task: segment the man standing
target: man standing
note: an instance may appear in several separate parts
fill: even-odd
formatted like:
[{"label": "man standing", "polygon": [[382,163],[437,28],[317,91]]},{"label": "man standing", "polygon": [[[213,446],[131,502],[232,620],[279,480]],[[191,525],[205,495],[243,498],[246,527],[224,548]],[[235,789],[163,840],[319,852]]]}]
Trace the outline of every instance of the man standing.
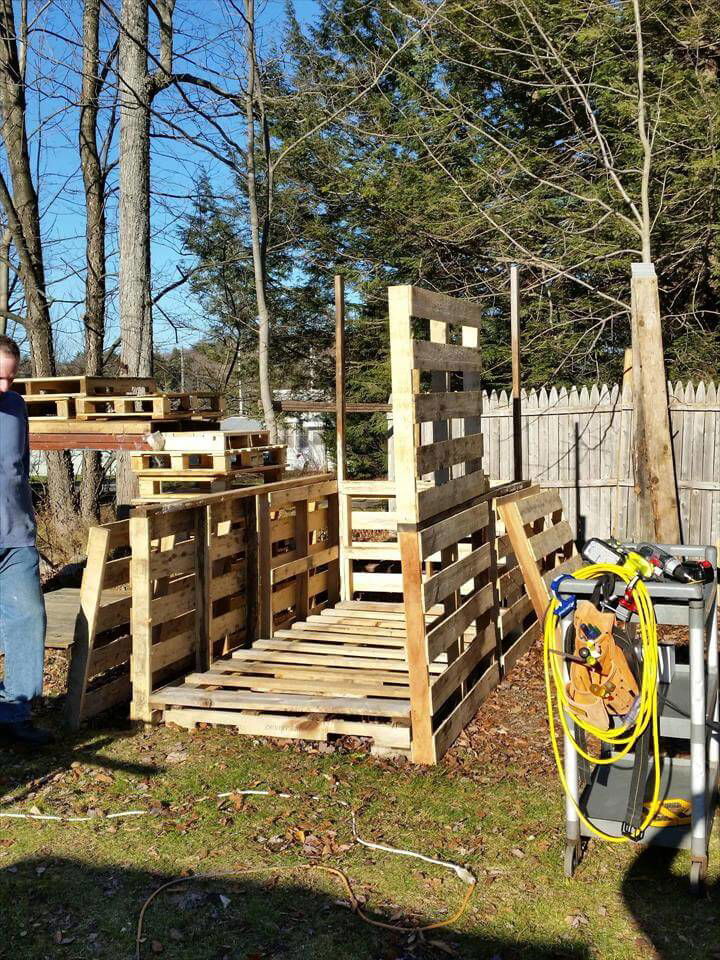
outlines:
[{"label": "man standing", "polygon": [[17,343],[2,334],[0,338],[0,647],[4,654],[4,678],[0,685],[0,736],[33,746],[42,746],[52,739],[50,734],[32,725],[30,706],[32,699],[42,691],[46,615],[39,574],[39,558],[36,546],[36,531],[29,479],[29,430],[26,404],[22,397],[10,389],[19,367],[20,353]]}]

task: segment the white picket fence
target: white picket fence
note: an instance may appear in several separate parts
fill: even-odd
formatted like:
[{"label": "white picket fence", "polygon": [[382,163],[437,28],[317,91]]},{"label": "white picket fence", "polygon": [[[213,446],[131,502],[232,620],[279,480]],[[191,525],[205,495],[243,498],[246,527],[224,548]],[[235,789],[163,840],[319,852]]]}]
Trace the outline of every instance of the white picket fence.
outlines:
[{"label": "white picket fence", "polygon": [[[523,476],[543,486],[558,489],[570,523],[579,536],[605,536],[612,534],[621,538],[634,536],[634,504],[632,447],[632,398],[628,392],[623,396],[618,386],[596,385],[589,387],[522,392]],[[687,543],[715,543],[720,537],[720,388],[712,383],[668,385],[675,461],[680,497],[683,541]],[[485,442],[484,463],[493,484],[513,478],[512,405],[507,392],[493,392],[483,396],[482,427]]]}]

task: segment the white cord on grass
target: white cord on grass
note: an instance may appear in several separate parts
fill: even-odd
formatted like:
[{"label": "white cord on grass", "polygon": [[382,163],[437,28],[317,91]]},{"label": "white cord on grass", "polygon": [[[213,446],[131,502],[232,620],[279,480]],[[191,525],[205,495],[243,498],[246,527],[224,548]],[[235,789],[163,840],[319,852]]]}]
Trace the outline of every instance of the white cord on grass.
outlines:
[{"label": "white cord on grass", "polygon": [[[355,812],[351,811],[352,832],[355,842],[367,848],[387,853],[418,859],[429,864],[452,870],[461,881],[472,886],[478,881],[470,871],[458,864],[430,857],[421,853],[364,840],[357,833]],[[77,823],[151,815],[155,815],[153,810],[126,810],[105,815],[64,817],[57,815],[0,811],[0,818],[9,819],[47,821],[67,823]],[[229,791],[217,794],[216,799],[225,799],[235,796],[275,796],[280,798],[291,799],[294,795],[270,790],[247,789]],[[208,798],[202,797],[195,801],[197,803]]]},{"label": "white cord on grass", "polygon": [[465,868],[455,863],[433,858],[411,850],[392,847],[386,845],[364,840],[357,834],[355,813],[352,811],[352,822],[353,836],[356,842],[364,847],[397,855],[407,856],[421,860],[430,864],[453,870],[460,880],[468,884],[474,885],[477,881],[473,874]]}]

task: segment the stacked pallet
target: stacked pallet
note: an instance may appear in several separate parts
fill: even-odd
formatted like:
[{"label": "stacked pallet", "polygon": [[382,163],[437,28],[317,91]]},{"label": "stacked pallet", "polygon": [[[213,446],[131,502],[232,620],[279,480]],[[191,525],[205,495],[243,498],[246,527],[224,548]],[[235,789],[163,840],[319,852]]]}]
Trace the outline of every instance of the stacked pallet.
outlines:
[{"label": "stacked pallet", "polygon": [[286,446],[269,443],[269,433],[263,431],[229,432],[215,431],[164,432],[158,438],[161,449],[134,454],[131,458],[131,466],[139,481],[139,502],[194,499],[213,493],[227,491],[237,487],[277,481],[283,478],[286,459]]},{"label": "stacked pallet", "polygon": [[32,431],[45,431],[56,423],[63,431],[72,432],[73,428],[84,432],[102,423],[102,429],[112,432],[120,422],[124,425],[129,421],[152,422],[217,421],[223,412],[223,398],[211,392],[160,392],[153,378],[69,376],[45,378],[19,378],[12,387],[25,398]]}]

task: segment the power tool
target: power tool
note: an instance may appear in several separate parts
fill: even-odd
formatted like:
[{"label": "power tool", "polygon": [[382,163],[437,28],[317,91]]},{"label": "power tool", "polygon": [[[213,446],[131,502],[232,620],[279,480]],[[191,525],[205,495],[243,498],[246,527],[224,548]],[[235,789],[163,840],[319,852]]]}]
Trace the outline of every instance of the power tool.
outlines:
[{"label": "power tool", "polygon": [[657,572],[682,583],[708,583],[713,581],[713,571],[712,564],[706,560],[694,561],[684,560],[667,552],[656,544],[646,543],[638,543],[635,550],[655,566]]}]

